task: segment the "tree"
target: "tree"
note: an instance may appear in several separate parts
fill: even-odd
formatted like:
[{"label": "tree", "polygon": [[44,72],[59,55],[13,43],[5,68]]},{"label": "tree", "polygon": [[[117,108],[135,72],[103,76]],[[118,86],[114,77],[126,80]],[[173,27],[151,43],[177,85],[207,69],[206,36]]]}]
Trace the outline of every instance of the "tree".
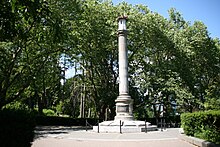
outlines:
[{"label": "tree", "polygon": [[84,70],[86,74],[81,74],[82,78],[82,82],[88,86],[92,87],[91,96],[95,103],[93,106],[99,116],[103,117],[105,108],[109,105],[114,113],[114,101],[118,94],[117,75],[118,62],[117,55],[117,38],[116,34],[117,26],[117,22],[116,18],[120,15],[129,15],[129,20],[127,24],[129,29],[128,42],[129,57],[130,91],[133,96],[134,93],[135,104],[134,108],[138,108],[145,98],[144,93],[149,92],[147,103],[153,106],[154,115],[158,117],[159,113],[155,106],[159,105],[164,105],[166,110],[167,115],[174,114],[177,108],[178,112],[189,111],[195,111],[203,108],[203,105],[206,100],[206,91],[211,81],[218,78],[220,76],[214,72],[220,69],[215,65],[219,65],[219,50],[214,40],[208,36],[208,32],[204,24],[200,22],[196,22],[192,25],[184,20],[179,12],[174,9],[169,10],[170,18],[166,19],[159,14],[151,12],[147,7],[142,5],[133,6],[124,2],[114,6],[111,2],[107,1],[102,2],[94,0],[95,1],[83,1],[81,4],[81,10],[77,20],[72,20],[68,19],[67,21],[73,24],[69,33],[70,40],[74,40],[69,43],[71,49],[66,53],[71,57],[73,61],[79,63]]},{"label": "tree", "polygon": [[[3,8],[0,12],[0,26],[1,30],[0,55],[1,69],[0,78],[0,108],[14,100],[27,99],[32,107],[38,103],[39,110],[56,105],[65,106],[64,112],[76,117],[79,115],[79,108],[85,108],[85,112],[81,109],[81,116],[89,116],[90,112],[96,117],[104,118],[106,109],[111,108],[111,119],[115,114],[115,100],[118,95],[118,85],[117,81],[118,73],[117,17],[121,15],[128,15],[127,27],[129,31],[128,38],[128,42],[130,93],[134,101],[134,108],[139,113],[143,110],[151,111],[155,117],[159,117],[160,111],[157,106],[163,105],[167,116],[187,111],[196,111],[204,108],[208,109],[213,100],[218,102],[219,98],[218,94],[220,79],[219,71],[220,47],[219,39],[212,39],[209,35],[207,28],[202,22],[196,22],[192,23],[185,21],[181,14],[174,9],[169,10],[170,18],[166,19],[157,13],[150,11],[147,6],[139,5],[133,6],[124,2],[114,6],[111,1],[87,0],[83,1],[53,0],[49,2],[41,1],[34,1],[30,0],[25,2],[15,1],[6,1],[0,2],[1,7]],[[59,63],[62,56],[68,56],[67,64],[76,65],[77,71],[72,79],[66,80],[64,76],[61,72],[67,70],[65,65],[64,70]],[[60,81],[62,78],[65,81],[63,86]]]},{"label": "tree", "polygon": [[[59,56],[57,52],[61,50],[58,43],[60,42],[58,30],[62,27],[56,24],[60,24],[59,17],[55,17],[53,11],[49,8],[49,4],[44,1],[31,1],[1,1],[1,10],[0,14],[1,18],[1,35],[3,35],[0,40],[1,56],[1,63],[0,88],[0,108],[9,103],[15,100],[21,99],[21,98],[26,90],[31,89],[30,87],[34,82],[43,76],[38,74],[42,73],[42,69],[44,69],[45,65],[51,61],[57,63]],[[58,67],[53,65],[52,64],[51,68],[55,69]],[[46,73],[43,70],[43,75]]]}]

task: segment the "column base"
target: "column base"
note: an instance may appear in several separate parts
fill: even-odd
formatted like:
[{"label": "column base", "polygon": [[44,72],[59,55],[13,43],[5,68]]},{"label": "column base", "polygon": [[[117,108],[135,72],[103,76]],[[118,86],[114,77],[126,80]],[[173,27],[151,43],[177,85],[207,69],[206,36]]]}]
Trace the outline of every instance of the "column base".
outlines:
[{"label": "column base", "polygon": [[115,101],[116,103],[116,113],[115,120],[130,121],[134,120],[133,115],[133,99],[131,99],[131,97],[127,94],[122,94],[120,95],[119,95]]}]

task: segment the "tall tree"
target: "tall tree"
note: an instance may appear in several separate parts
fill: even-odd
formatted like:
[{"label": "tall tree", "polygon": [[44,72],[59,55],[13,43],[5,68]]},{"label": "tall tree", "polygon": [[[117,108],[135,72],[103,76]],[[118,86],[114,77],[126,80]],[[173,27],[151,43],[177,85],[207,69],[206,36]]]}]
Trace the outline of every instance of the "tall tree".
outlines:
[{"label": "tall tree", "polygon": [[[59,33],[60,28],[61,28],[59,20],[62,18],[58,17],[54,17],[53,9],[50,9],[50,4],[44,1],[33,0],[27,1],[15,1],[17,0],[9,1],[5,0],[0,2],[2,8],[0,12],[1,26],[1,35],[3,35],[0,40],[1,56],[1,62],[0,89],[0,108],[9,103],[15,100],[19,99],[24,92],[30,85],[42,76],[37,76],[42,70],[45,65],[51,61],[55,62],[59,60],[59,54],[57,57],[57,52],[60,51],[59,42],[60,42]],[[50,66],[55,68],[57,66]]]}]

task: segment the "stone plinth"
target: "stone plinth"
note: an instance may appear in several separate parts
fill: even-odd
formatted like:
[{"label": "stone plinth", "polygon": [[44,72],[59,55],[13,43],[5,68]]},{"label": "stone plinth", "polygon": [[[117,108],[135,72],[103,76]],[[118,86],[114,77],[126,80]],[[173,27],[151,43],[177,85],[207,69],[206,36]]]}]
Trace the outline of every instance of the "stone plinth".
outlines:
[{"label": "stone plinth", "polygon": [[[121,133],[130,133],[145,132],[145,129],[147,129],[147,131],[153,131],[157,130],[157,127],[147,122],[145,128],[145,122],[143,121],[121,121]],[[114,121],[105,121],[99,124],[99,132],[104,133],[120,133],[120,120],[116,120]],[[98,132],[98,126],[93,126],[93,131]]]}]

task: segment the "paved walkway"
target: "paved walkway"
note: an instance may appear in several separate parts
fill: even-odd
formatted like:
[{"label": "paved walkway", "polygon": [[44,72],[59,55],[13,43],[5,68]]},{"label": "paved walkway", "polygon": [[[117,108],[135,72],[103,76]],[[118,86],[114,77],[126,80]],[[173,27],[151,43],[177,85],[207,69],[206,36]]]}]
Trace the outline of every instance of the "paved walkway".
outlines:
[{"label": "paved walkway", "polygon": [[79,128],[73,127],[38,127],[36,130],[36,137],[31,147],[88,147],[132,147],[136,146],[141,147],[196,147],[195,146],[184,141],[179,138],[179,128],[168,129],[164,131],[155,131],[144,133],[126,133],[122,134],[118,133],[97,133],[90,130],[86,131]]}]

